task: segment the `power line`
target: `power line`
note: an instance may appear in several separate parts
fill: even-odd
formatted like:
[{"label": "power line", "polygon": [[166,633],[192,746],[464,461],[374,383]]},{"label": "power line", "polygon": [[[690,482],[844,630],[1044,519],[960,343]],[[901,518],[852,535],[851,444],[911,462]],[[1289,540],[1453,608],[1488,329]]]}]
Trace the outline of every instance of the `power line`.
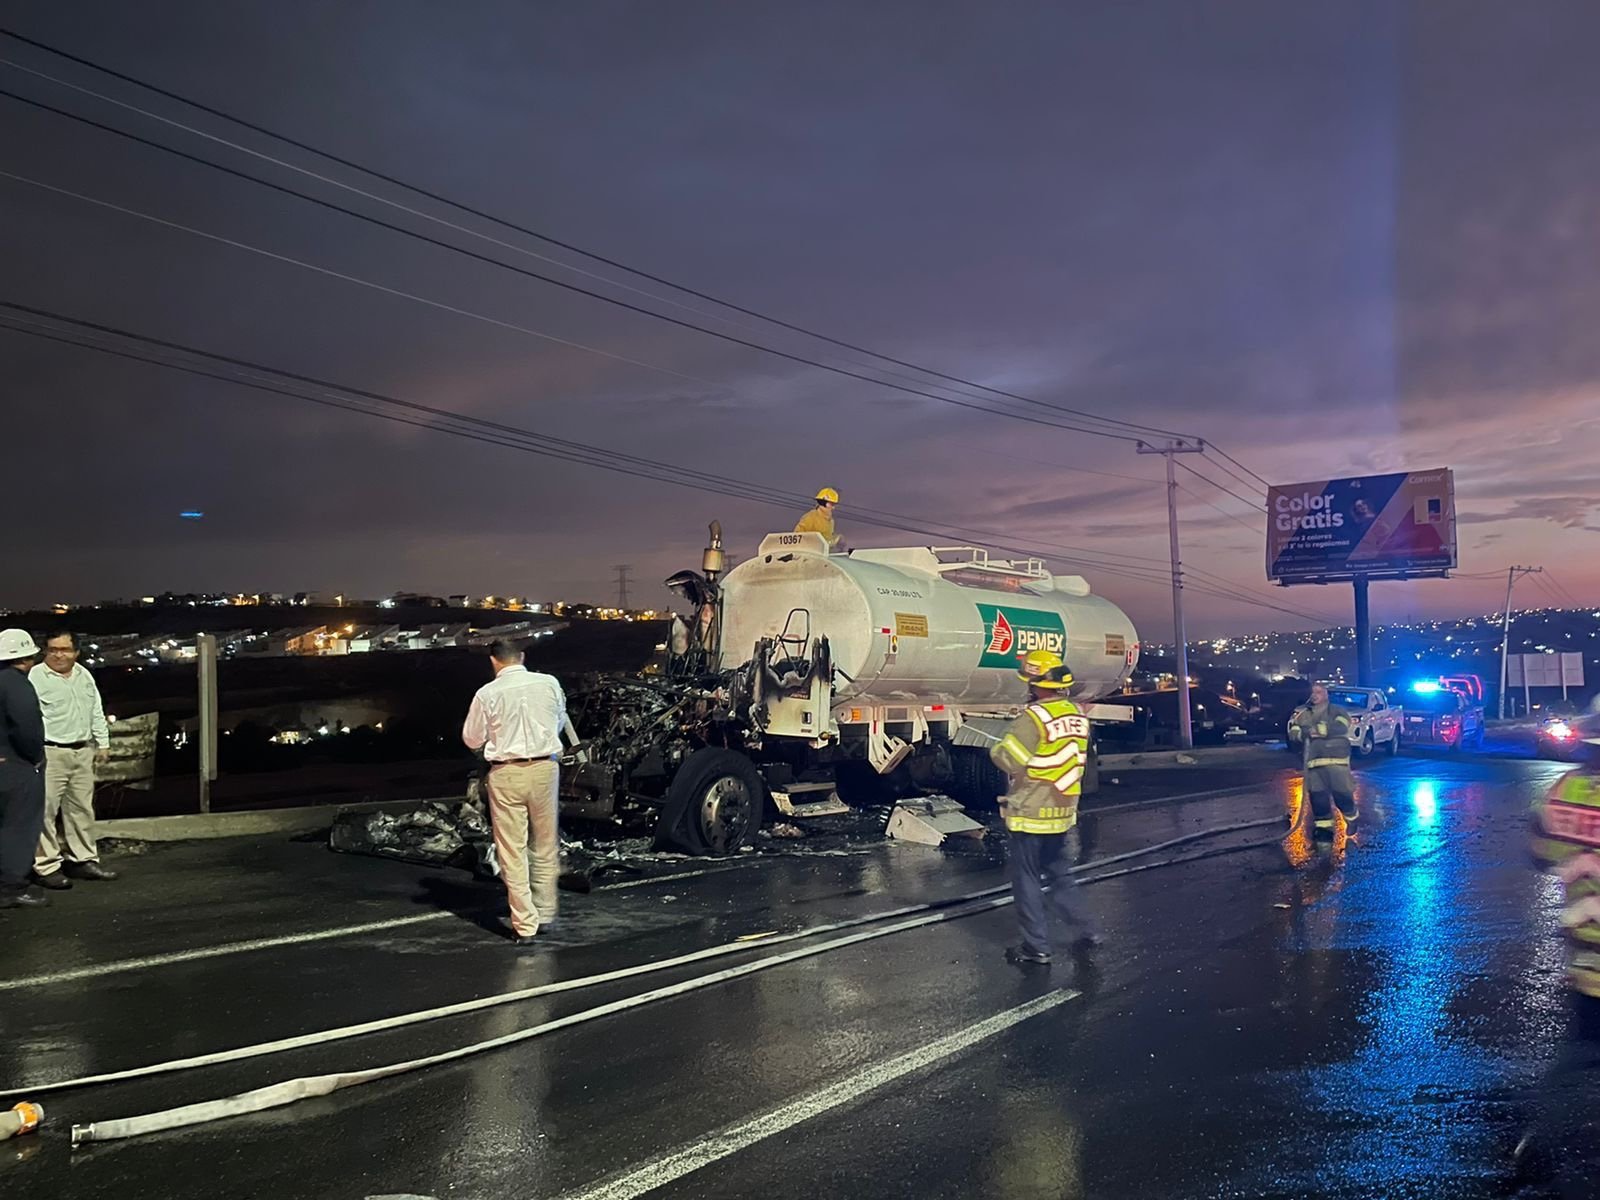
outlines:
[{"label": "power line", "polygon": [[1225,463],[1216,458],[1209,459],[1210,465],[1216,467],[1251,492],[1257,491],[1257,485],[1251,480],[1246,478],[1238,472],[1233,470]]},{"label": "power line", "polygon": [[629,596],[629,575],[632,569],[631,564],[619,564],[613,568],[616,574],[616,581],[618,601],[617,606],[619,611],[626,612],[630,609]]},{"label": "power line", "polygon": [[[902,359],[789,322],[637,268],[387,174],[173,91],[2,27],[0,32],[12,39],[192,108],[480,219],[741,314],[844,349],[989,394],[1134,431],[1181,437],[1172,431],[1113,418],[999,389]],[[727,319],[538,253],[232,141],[10,59],[0,58],[1,62],[48,81],[368,199],[446,228],[648,297],[716,319]]]},{"label": "power line", "polygon": [[1267,511],[1264,505],[1249,500],[1193,468],[1182,462],[1177,462],[1176,465],[1191,474],[1251,508],[1266,515]]},{"label": "power line", "polygon": [[1270,490],[1271,484],[1264,478],[1235,458],[1219,448],[1213,443],[1208,443],[1208,450],[1214,453],[1240,469],[1257,481],[1265,489]]},{"label": "power line", "polygon": [[[712,486],[721,494],[773,504],[792,510],[803,503],[802,496],[634,455],[625,454],[463,414],[258,363],[10,301],[0,300],[0,307],[152,347],[171,353],[183,354],[307,386],[350,395],[366,402],[401,408],[419,417],[428,417],[534,443],[561,458],[614,469],[614,462],[671,474],[665,481],[678,483],[691,478]],[[932,531],[899,514],[887,513],[860,506],[852,506],[852,514],[863,522],[920,533],[938,540],[948,540],[951,534]],[[198,370],[191,364],[134,354],[123,349],[113,350],[92,342],[84,348],[100,350],[248,386],[259,386],[259,381]],[[1087,555],[1068,559],[1109,571],[1156,570],[1099,562]],[[987,532],[946,524],[946,528],[987,536]],[[286,393],[321,404],[329,397],[309,397],[299,393]],[[1021,549],[1022,553],[1041,557],[1039,550]],[[366,408],[355,408],[366,415],[379,415]],[[16,331],[34,333],[38,330],[24,326]],[[423,428],[445,428],[422,421]],[[641,478],[659,478],[652,474]],[[518,448],[532,448],[519,443]]]},{"label": "power line", "polygon": [[1264,535],[1264,529],[1256,527],[1246,519],[1223,508],[1216,503],[1183,485],[1179,485],[1179,490],[1194,499],[1206,504],[1219,513],[1240,525],[1247,530],[1256,535]]},{"label": "power line", "polygon": [[[12,317],[0,322],[0,326],[44,339],[367,416],[636,477],[793,510],[800,502],[800,496],[564,439],[559,439],[429,406],[159,339],[0,299],[0,307],[157,348],[157,353],[143,353],[94,341],[83,341]],[[893,514],[852,507],[852,516],[866,524],[899,529],[940,541],[949,535]],[[1254,599],[1202,583],[1191,585],[1196,592],[1325,624],[1318,616]],[[1152,585],[1163,585],[1167,579],[1155,569],[1077,559],[1104,574]],[[170,357],[181,353],[227,367],[255,372],[269,379],[249,378]],[[1036,547],[1007,545],[1002,535],[991,542],[996,548],[1035,557],[1051,557]],[[309,395],[270,380],[282,380],[299,387],[319,388],[339,395]]]},{"label": "power line", "polygon": [[[239,170],[1,88],[0,95],[36,108],[302,200],[306,202],[467,257],[629,311],[749,349],[898,392],[1006,418],[1131,443],[1141,440],[1137,436],[1047,420],[1007,409],[996,408],[891,382],[700,325],[509,263]],[[20,176],[12,176],[20,181],[48,187]],[[108,207],[119,207],[93,200]]]}]

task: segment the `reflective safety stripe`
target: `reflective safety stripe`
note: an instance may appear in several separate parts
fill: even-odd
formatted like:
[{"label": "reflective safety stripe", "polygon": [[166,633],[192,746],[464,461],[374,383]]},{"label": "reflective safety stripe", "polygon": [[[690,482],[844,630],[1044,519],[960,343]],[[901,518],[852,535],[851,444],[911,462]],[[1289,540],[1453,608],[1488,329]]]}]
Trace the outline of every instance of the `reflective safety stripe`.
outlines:
[{"label": "reflective safety stripe", "polygon": [[1055,718],[1053,713],[1043,704],[1030,705],[1028,710],[1042,725],[1046,725]]},{"label": "reflective safety stripe", "polygon": [[1005,824],[1010,831],[1039,834],[1056,834],[1069,832],[1076,823],[1076,809],[1069,816],[1049,818],[1007,815]]},{"label": "reflective safety stripe", "polygon": [[1074,790],[1079,786],[1083,773],[1082,768],[1075,766],[1056,780],[1054,785],[1058,791],[1070,794],[1077,794]]},{"label": "reflective safety stripe", "polygon": [[1321,758],[1309,760],[1305,765],[1309,768],[1313,768],[1337,766],[1344,766],[1349,764],[1350,760],[1347,758]]},{"label": "reflective safety stripe", "polygon": [[1020,766],[1025,766],[1029,764],[1033,752],[1022,743],[1015,735],[1007,734],[1000,743],[1001,748]]},{"label": "reflective safety stripe", "polygon": [[1030,769],[1046,769],[1064,766],[1080,762],[1084,756],[1082,749],[1072,741],[1053,754],[1031,757],[1026,763]]}]

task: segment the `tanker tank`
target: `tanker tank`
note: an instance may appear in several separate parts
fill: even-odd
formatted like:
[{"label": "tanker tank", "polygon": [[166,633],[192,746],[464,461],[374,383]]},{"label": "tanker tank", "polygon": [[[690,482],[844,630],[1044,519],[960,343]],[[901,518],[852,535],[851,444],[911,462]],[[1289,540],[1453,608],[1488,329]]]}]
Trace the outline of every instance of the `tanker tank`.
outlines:
[{"label": "tanker tank", "polygon": [[922,547],[859,550],[831,555],[819,534],[769,534],[754,557],[736,566],[722,581],[722,666],[730,670],[748,662],[760,638],[782,639],[801,658],[818,637],[827,636],[836,673],[835,700],[877,704],[945,704],[967,709],[1024,703],[1027,690],[1015,673],[1018,656],[1039,648],[1061,653],[1075,675],[1074,699],[1092,701],[1119,691],[1137,664],[1138,638],[1129,617],[1076,576],[1055,577],[1037,560],[993,560],[983,549]]}]

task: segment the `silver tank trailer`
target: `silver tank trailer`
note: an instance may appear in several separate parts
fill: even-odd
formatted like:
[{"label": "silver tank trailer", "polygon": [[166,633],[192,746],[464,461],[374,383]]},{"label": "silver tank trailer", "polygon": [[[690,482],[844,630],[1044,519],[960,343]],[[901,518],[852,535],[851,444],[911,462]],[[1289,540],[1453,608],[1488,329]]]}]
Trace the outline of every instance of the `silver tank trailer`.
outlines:
[{"label": "silver tank trailer", "polygon": [[835,703],[948,705],[966,710],[1013,706],[1026,700],[1026,689],[1016,675],[1017,657],[1034,649],[1052,649],[1064,657],[1076,678],[1073,699],[1092,701],[1118,691],[1138,663],[1138,637],[1129,618],[1111,602],[1092,594],[1083,578],[1052,576],[1039,560],[1001,561],[981,549],[921,547],[859,550],[831,555],[819,534],[769,534],[756,555],[735,567],[722,582],[722,667],[735,669],[749,660],[760,638],[783,638],[800,658],[818,636],[827,636],[836,673]]}]

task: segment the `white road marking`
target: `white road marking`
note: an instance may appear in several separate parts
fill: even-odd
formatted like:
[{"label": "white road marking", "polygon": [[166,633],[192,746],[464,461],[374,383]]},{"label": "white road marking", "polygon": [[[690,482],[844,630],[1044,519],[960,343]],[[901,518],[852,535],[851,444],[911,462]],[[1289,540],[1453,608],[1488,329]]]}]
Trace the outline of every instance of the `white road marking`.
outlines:
[{"label": "white road marking", "polygon": [[1076,990],[1059,990],[858,1072],[750,1120],[721,1129],[678,1151],[652,1160],[624,1174],[566,1196],[561,1200],[632,1200],[819,1115],[849,1103],[908,1074],[950,1058],[1037,1015],[1064,1004],[1080,995]]},{"label": "white road marking", "polygon": [[[241,953],[309,943],[359,934],[379,932],[459,916],[448,909],[303,933],[249,940],[85,966],[48,974],[0,980],[0,992],[30,987],[43,987],[131,971],[172,965]],[[671,874],[598,886],[596,891],[669,883],[677,879],[716,873],[734,868],[730,866]]]},{"label": "white road marking", "polygon": [[418,924],[457,915],[448,911],[437,911],[311,932],[237,942],[87,966],[49,974],[0,980],[0,991],[62,983],[119,973],[289,945],[296,945],[361,933],[376,932]]}]

